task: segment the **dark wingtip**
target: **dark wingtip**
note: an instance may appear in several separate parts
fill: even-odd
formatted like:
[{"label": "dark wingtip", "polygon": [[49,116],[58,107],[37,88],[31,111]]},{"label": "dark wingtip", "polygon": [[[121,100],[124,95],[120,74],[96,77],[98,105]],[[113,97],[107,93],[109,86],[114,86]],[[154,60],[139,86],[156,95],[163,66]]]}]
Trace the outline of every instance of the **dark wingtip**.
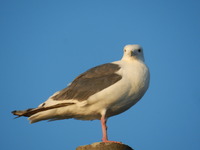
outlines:
[{"label": "dark wingtip", "polygon": [[12,114],[18,116],[18,117],[22,116],[23,111],[19,111],[15,110],[11,112]]},{"label": "dark wingtip", "polygon": [[15,110],[11,112],[12,114],[17,116],[17,118],[22,116],[29,117],[34,113],[32,113],[30,112],[34,109],[32,108],[29,109],[23,110]]},{"label": "dark wingtip", "polygon": [[17,115],[16,114],[17,111],[15,110],[11,112],[13,115]]},{"label": "dark wingtip", "polygon": [[21,117],[21,116],[16,114],[17,111],[15,110],[11,112],[13,115],[17,115],[16,116],[14,119]]}]

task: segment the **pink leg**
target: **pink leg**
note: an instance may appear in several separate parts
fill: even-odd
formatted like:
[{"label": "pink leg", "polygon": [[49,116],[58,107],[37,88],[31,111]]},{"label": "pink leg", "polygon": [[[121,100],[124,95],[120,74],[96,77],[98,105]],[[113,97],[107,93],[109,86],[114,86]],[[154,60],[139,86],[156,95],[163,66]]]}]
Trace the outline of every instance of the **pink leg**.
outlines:
[{"label": "pink leg", "polygon": [[106,124],[107,120],[104,115],[102,115],[101,120],[102,130],[103,136],[102,141],[105,142],[109,142],[120,143],[122,142],[110,141],[108,139],[107,132],[107,128]]},{"label": "pink leg", "polygon": [[107,120],[104,115],[103,117],[102,115],[101,120],[102,130],[103,136],[102,141],[104,142],[108,142],[107,132],[107,128],[106,124]]}]

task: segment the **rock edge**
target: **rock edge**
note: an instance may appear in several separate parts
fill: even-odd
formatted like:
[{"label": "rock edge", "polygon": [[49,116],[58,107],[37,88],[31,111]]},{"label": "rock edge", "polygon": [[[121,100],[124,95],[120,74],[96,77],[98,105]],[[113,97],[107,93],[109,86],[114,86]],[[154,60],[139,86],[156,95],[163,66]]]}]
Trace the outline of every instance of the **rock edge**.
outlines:
[{"label": "rock edge", "polygon": [[97,142],[89,145],[85,145],[77,147],[76,150],[134,150],[129,146],[121,143],[107,142],[109,143],[101,142]]}]

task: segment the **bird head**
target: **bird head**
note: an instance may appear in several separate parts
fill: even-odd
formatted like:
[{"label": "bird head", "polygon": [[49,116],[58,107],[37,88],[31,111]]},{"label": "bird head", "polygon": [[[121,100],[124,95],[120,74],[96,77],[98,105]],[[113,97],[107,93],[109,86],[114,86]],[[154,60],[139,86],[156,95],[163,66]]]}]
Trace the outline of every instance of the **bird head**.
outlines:
[{"label": "bird head", "polygon": [[129,61],[137,59],[138,60],[144,61],[143,49],[142,48],[140,45],[126,45],[124,48],[124,54],[122,58],[122,60],[131,60]]}]

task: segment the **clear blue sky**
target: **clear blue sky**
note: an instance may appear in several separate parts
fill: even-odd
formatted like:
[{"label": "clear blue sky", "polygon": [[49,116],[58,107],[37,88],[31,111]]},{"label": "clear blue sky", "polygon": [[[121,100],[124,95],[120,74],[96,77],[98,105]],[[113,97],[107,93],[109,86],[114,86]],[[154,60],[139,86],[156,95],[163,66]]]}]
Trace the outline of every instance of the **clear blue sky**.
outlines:
[{"label": "clear blue sky", "polygon": [[47,150],[73,150],[78,146],[101,141],[101,127],[99,121],[79,121],[71,119],[53,122],[41,122],[30,125],[26,118],[14,119],[10,112],[16,109],[23,109],[35,107],[44,101],[55,92],[62,89],[78,75],[84,71],[97,65],[121,59],[124,45],[129,44],[139,44],[143,46],[146,60],[151,72],[151,83],[148,91],[139,103],[123,114],[110,118],[108,122],[109,129],[108,133],[110,140],[121,141],[135,149],[140,150],[200,150],[200,144],[200,57],[200,1],[196,0],[105,0],[98,1],[89,0],[30,0],[0,0],[0,59],[1,75],[0,82],[1,98],[0,121],[0,149],[9,150],[17,149],[22,150]]}]

